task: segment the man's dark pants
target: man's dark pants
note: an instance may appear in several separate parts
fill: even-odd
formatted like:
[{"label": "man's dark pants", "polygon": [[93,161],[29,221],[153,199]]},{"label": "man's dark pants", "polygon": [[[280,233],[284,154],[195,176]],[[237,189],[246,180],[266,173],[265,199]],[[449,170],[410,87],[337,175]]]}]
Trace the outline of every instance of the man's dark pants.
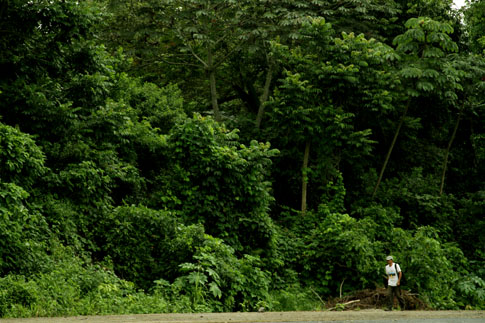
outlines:
[{"label": "man's dark pants", "polygon": [[402,297],[400,286],[388,286],[388,309],[391,310],[393,306],[394,300],[394,296],[396,296],[399,302],[399,303],[401,310],[404,310],[405,308],[405,302],[403,296]]}]

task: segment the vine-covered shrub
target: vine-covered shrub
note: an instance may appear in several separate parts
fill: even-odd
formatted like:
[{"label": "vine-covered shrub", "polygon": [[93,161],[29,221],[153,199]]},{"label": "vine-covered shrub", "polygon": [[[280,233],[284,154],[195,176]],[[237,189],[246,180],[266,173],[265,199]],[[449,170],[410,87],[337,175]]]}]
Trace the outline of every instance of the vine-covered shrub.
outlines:
[{"label": "vine-covered shrub", "polygon": [[172,281],[179,276],[179,264],[192,261],[196,248],[202,244],[205,238],[203,227],[199,225],[185,226],[178,221],[173,212],[155,210],[140,206],[117,207],[111,212],[103,225],[101,232],[105,232],[105,239],[104,250],[105,254],[112,262],[116,274],[122,278],[135,283],[139,287],[147,290],[152,287],[155,280],[164,279],[168,281]]},{"label": "vine-covered shrub", "polygon": [[194,117],[176,125],[168,137],[167,158],[169,166],[163,175],[164,185],[160,192],[158,206],[179,211],[182,223],[198,223],[203,224],[207,233],[222,239],[239,253],[251,253],[258,250],[268,252],[272,247],[273,231],[272,222],[269,216],[269,205],[274,200],[271,194],[271,184],[268,180],[272,157],[277,154],[277,150],[271,149],[269,143],[264,144],[252,140],[247,147],[238,141],[237,130],[229,130],[211,118],[194,115]]},{"label": "vine-covered shrub", "polygon": [[194,310],[205,306],[217,311],[251,311],[259,309],[260,307],[271,308],[269,297],[269,289],[271,281],[269,273],[261,269],[262,265],[259,257],[245,255],[240,258],[235,257],[234,249],[224,244],[222,240],[206,235],[204,242],[196,248],[193,262],[181,264],[181,276],[175,280],[174,285],[179,287],[182,291],[191,295],[192,301],[195,306]]},{"label": "vine-covered shrub", "polygon": [[149,295],[139,291],[133,283],[120,279],[108,268],[99,265],[95,265],[74,255],[72,251],[53,242],[50,247],[51,256],[45,260],[43,272],[32,276],[26,276],[11,274],[0,278],[0,317],[74,316],[79,315],[142,313],[155,313],[168,312],[176,310],[163,298],[159,295]]},{"label": "vine-covered shrub", "polygon": [[204,233],[204,228],[200,225],[192,225],[186,226],[180,223],[173,212],[152,210],[145,207],[127,206],[114,209],[105,225],[106,239],[105,252],[117,275],[152,293],[160,293],[177,302],[181,300],[188,300],[186,311],[219,311],[254,310],[260,302],[267,301],[270,282],[269,274],[262,269],[263,265],[259,257],[247,255],[237,256],[234,249],[221,240]]},{"label": "vine-covered shrub", "polygon": [[44,164],[44,155],[41,149],[37,146],[32,137],[14,128],[0,122],[0,276],[12,272],[26,274],[39,270],[45,256],[44,244],[49,238],[50,232],[44,216],[39,212],[39,205],[34,204],[32,195],[36,195],[36,185],[41,177],[47,170]]},{"label": "vine-covered shrub", "polygon": [[336,295],[342,287],[344,293],[351,285],[354,290],[356,285],[362,288],[373,287],[380,277],[380,260],[382,253],[382,243],[374,239],[375,231],[373,222],[367,219],[363,220],[356,220],[347,214],[333,213],[329,212],[305,238],[304,256],[302,260],[305,269],[304,273],[323,295]]},{"label": "vine-covered shrub", "polygon": [[394,238],[393,253],[397,255],[396,260],[402,267],[403,272],[406,272],[406,288],[417,292],[430,304],[436,308],[445,309],[456,309],[459,307],[457,293],[459,283],[468,275],[466,268],[466,259],[460,249],[454,244],[441,242],[436,230],[431,227],[420,227],[414,234],[400,229],[396,229],[391,233]]}]

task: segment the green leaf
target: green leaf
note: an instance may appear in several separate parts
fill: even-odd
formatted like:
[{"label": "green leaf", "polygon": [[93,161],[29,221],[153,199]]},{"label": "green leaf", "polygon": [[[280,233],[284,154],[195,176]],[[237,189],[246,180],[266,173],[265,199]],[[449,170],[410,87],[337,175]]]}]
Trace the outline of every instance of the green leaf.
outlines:
[{"label": "green leaf", "polygon": [[422,77],[423,73],[424,72],[420,69],[415,67],[405,67],[407,68],[403,68],[400,72],[401,75],[406,78],[418,78]]},{"label": "green leaf", "polygon": [[195,285],[204,285],[206,282],[207,284],[207,276],[204,274],[200,272],[192,272],[187,276],[189,281],[190,282]]},{"label": "green leaf", "polygon": [[211,282],[209,285],[209,291],[212,292],[213,296],[218,298],[221,299],[222,295],[222,293],[219,287],[215,282]]},{"label": "green leaf", "polygon": [[428,47],[423,50],[422,56],[428,58],[433,58],[444,57],[444,52],[440,48],[432,47]]},{"label": "green leaf", "polygon": [[420,90],[424,90],[422,91],[428,92],[432,91],[434,88],[433,84],[429,83],[431,82],[422,81],[418,81],[417,84],[417,88]]}]

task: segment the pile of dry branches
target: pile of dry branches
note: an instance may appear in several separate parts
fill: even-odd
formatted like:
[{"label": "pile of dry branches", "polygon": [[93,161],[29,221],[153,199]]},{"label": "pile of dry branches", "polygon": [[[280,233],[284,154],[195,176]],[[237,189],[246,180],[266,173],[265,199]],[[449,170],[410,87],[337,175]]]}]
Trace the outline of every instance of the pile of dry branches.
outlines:
[{"label": "pile of dry branches", "polygon": [[[367,289],[355,292],[354,293],[337,298],[331,298],[326,303],[326,308],[329,310],[350,310],[359,308],[360,309],[383,308],[387,306],[387,289],[383,288],[378,288],[373,290]],[[423,310],[428,308],[428,307],[423,300],[419,299],[418,295],[402,289],[402,294],[405,300],[406,306],[406,310]],[[397,308],[397,300],[395,299],[395,304]]]}]

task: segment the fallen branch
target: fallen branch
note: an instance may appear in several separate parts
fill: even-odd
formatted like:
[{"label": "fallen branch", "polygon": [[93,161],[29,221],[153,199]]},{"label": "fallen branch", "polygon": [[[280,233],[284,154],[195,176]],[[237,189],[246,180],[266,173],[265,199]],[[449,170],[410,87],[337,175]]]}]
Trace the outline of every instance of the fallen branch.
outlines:
[{"label": "fallen branch", "polygon": [[323,306],[325,307],[325,303],[322,299],[314,289],[310,287],[310,289],[320,300]]},{"label": "fallen branch", "polygon": [[342,298],[342,290],[345,279],[346,278],[344,278],[341,283],[340,286],[340,298]]},{"label": "fallen branch", "polygon": [[337,304],[337,306],[333,307],[327,310],[330,310],[328,311],[336,310],[338,308],[343,308],[341,307],[345,308],[345,306],[355,303],[360,302],[360,298],[359,300],[354,300],[341,304]]}]

